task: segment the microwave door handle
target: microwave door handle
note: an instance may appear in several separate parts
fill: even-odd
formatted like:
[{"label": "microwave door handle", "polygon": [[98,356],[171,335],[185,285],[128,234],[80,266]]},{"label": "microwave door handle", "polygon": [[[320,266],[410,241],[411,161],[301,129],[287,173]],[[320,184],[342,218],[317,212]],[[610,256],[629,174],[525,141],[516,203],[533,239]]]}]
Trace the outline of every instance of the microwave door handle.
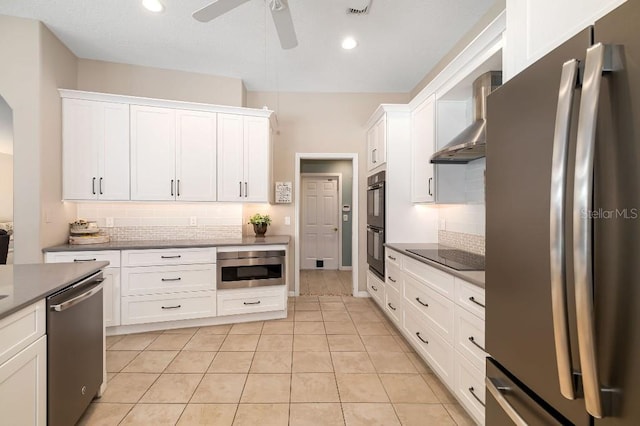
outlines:
[{"label": "microwave door handle", "polygon": [[566,257],[564,239],[565,231],[564,227],[566,192],[566,177],[571,118],[579,65],[575,58],[563,64],[559,89],[553,144],[550,195],[550,278],[552,309],[552,315],[558,375],[561,394],[567,399],[572,400],[576,398],[571,361],[567,306],[566,269]]}]

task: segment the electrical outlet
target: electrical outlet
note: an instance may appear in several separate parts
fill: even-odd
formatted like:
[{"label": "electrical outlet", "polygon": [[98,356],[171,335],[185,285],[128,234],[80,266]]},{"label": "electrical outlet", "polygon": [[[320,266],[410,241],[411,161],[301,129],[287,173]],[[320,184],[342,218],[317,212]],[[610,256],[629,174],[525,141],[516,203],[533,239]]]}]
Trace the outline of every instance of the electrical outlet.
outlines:
[{"label": "electrical outlet", "polygon": [[291,224],[291,220],[290,216],[285,216],[284,219],[284,223],[285,225],[289,225]]},{"label": "electrical outlet", "polygon": [[111,228],[114,227],[114,218],[112,217],[106,217],[105,221],[105,225],[107,228]]},{"label": "electrical outlet", "polygon": [[196,226],[197,224],[197,217],[195,216],[191,216],[190,219],[190,223],[189,221],[190,226]]}]

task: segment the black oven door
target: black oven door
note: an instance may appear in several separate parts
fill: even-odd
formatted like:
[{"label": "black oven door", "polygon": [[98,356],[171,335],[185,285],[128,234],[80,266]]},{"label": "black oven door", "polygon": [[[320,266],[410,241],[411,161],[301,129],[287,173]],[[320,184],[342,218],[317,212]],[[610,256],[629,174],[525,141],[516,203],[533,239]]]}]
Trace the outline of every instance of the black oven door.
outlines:
[{"label": "black oven door", "polygon": [[379,228],[384,228],[385,193],[385,186],[384,181],[368,187],[367,194],[367,225]]},{"label": "black oven door", "polygon": [[371,271],[375,273],[380,278],[384,280],[384,230],[370,226],[367,226],[367,261]]}]

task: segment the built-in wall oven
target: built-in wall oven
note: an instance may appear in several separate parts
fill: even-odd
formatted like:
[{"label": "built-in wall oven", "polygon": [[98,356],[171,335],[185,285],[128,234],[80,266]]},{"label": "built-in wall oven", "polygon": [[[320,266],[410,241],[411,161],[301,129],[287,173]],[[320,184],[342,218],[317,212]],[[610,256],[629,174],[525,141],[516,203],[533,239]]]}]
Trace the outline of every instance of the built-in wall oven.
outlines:
[{"label": "built-in wall oven", "polygon": [[385,172],[383,171],[368,177],[367,200],[367,261],[371,271],[382,279],[384,279],[384,254],[385,232],[384,228],[385,224]]},{"label": "built-in wall oven", "polygon": [[257,251],[234,251],[224,252],[218,251],[217,256],[217,289],[223,289],[241,288],[276,285],[282,285],[286,284],[285,275],[285,250],[259,250]]}]

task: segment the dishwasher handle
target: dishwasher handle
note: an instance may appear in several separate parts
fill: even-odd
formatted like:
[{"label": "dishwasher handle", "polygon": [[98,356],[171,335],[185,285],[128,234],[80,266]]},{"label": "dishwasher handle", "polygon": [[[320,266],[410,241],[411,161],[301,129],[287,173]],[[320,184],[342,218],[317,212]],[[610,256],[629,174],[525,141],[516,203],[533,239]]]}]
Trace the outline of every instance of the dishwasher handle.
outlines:
[{"label": "dishwasher handle", "polygon": [[60,304],[51,305],[50,308],[52,311],[61,312],[93,296],[103,289],[103,284],[104,278],[100,278],[94,281],[97,284],[87,291]]}]

